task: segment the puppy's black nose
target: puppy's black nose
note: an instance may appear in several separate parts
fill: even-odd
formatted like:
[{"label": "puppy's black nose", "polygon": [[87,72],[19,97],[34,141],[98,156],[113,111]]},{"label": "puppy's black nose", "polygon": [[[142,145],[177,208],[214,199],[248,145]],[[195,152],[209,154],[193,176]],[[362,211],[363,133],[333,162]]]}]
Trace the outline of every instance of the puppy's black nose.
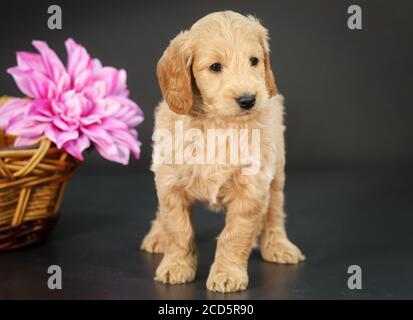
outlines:
[{"label": "puppy's black nose", "polygon": [[249,109],[253,107],[255,105],[256,97],[255,95],[242,95],[244,96],[237,97],[236,100],[239,106],[244,109]]}]

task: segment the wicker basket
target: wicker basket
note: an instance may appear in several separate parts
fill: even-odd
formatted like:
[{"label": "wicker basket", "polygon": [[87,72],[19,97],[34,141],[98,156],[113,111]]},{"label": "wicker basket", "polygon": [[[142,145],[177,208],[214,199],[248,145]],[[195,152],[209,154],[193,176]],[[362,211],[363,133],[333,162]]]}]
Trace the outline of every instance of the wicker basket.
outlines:
[{"label": "wicker basket", "polygon": [[[11,147],[15,139],[0,130],[0,251],[25,247],[45,239],[57,221],[58,214],[66,184],[79,162],[65,152],[59,150],[46,138],[40,140],[38,144],[30,147],[20,148]],[[0,106],[5,103],[8,97],[0,97]]]}]

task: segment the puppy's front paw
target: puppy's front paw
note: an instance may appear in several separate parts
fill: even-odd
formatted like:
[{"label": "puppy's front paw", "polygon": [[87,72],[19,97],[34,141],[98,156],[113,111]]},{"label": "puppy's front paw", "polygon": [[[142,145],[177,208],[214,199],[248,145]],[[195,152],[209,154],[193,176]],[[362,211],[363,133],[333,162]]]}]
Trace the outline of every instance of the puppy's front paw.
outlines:
[{"label": "puppy's front paw", "polygon": [[242,268],[230,269],[223,267],[215,262],[211,268],[208,278],[207,283],[207,289],[214,291],[226,293],[229,292],[234,292],[246,289],[248,285],[248,277],[247,270]]},{"label": "puppy's front paw", "polygon": [[194,280],[196,271],[196,257],[193,255],[184,257],[180,257],[165,255],[162,260],[156,271],[156,275],[155,280],[161,282],[165,284],[181,284],[190,282]]},{"label": "puppy's front paw", "polygon": [[305,256],[301,252],[299,248],[293,244],[290,240],[286,238],[276,239],[272,241],[264,241],[261,244],[261,254],[264,260],[271,262],[283,264],[296,264],[300,262],[305,260]]}]

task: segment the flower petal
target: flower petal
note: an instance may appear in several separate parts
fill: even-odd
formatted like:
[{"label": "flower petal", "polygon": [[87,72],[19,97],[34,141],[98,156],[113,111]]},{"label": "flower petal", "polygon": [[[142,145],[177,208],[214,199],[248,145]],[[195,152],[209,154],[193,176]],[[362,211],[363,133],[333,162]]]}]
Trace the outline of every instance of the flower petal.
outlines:
[{"label": "flower petal", "polygon": [[47,124],[32,120],[29,117],[25,117],[21,119],[17,119],[14,121],[12,121],[6,129],[6,132],[11,135],[35,139],[43,135],[46,128]]},{"label": "flower petal", "polygon": [[85,88],[85,92],[90,99],[95,100],[102,98],[104,98],[107,94],[107,88],[108,90],[107,84],[106,82],[101,80],[96,80],[98,81],[94,81],[86,90]]},{"label": "flower petal", "polygon": [[90,83],[91,80],[90,80],[92,72],[89,70],[83,70],[83,71],[79,73],[76,77],[73,78],[73,88],[77,91],[81,91],[85,89]]},{"label": "flower petal", "polygon": [[74,157],[78,159],[83,161],[83,157],[82,152],[88,148],[89,148],[91,144],[89,139],[84,135],[80,135],[78,139],[74,140],[71,140],[67,142],[63,145],[63,149]]},{"label": "flower petal", "polygon": [[137,139],[134,134],[137,131],[133,132],[129,131],[125,132],[121,132],[117,131],[116,133],[114,132],[113,134],[115,138],[114,138],[117,144],[121,144],[127,146],[128,148],[133,154],[135,158],[139,158],[141,150],[140,149],[141,144]]},{"label": "flower petal", "polygon": [[48,95],[49,88],[54,88],[51,81],[43,74],[34,70],[26,69],[22,69],[19,67],[12,67],[7,70],[8,73],[12,75],[17,85],[22,92],[26,95],[33,98],[40,98],[47,97]]},{"label": "flower petal", "polygon": [[79,133],[76,129],[76,131],[62,131],[52,124],[51,124],[46,127],[44,134],[50,140],[55,143],[58,148],[61,149],[63,145],[64,144],[68,141],[77,139],[79,137]]},{"label": "flower petal", "polygon": [[46,74],[46,72],[41,55],[36,53],[24,52],[17,52],[17,61],[18,67],[22,68],[23,69],[30,69],[39,72],[43,74]]},{"label": "flower petal", "polygon": [[106,115],[116,118],[126,123],[128,127],[133,128],[140,124],[144,119],[142,111],[136,103],[129,99],[124,97],[113,96],[104,100],[108,101],[107,102],[105,110]]},{"label": "flower petal", "polygon": [[7,101],[0,109],[0,128],[4,129],[8,127],[11,122],[17,118],[21,118],[25,115],[29,108],[31,104],[31,100],[18,98],[14,98]]},{"label": "flower petal", "polygon": [[48,100],[44,99],[34,99],[28,108],[27,115],[32,119],[41,122],[49,122],[51,121],[53,116],[50,104]]},{"label": "flower petal", "polygon": [[59,58],[53,50],[49,48],[46,42],[40,41],[33,41],[32,43],[34,47],[38,50],[42,58],[46,73],[50,79],[51,79],[58,85],[59,89],[64,90],[68,88],[70,84],[70,78],[63,64]]},{"label": "flower petal", "polygon": [[98,59],[94,59],[93,64],[93,75],[94,81],[100,80],[105,82],[107,86],[107,95],[111,95],[122,96],[127,97],[129,93],[127,89],[127,75],[125,70],[121,69],[119,70],[115,68],[111,67],[103,67],[101,63]]},{"label": "flower petal", "polygon": [[14,146],[18,147],[27,146],[35,145],[38,141],[38,139],[19,137],[18,136],[14,142]]},{"label": "flower petal", "polygon": [[82,90],[84,86],[87,82],[92,73],[92,67],[93,69],[92,61],[86,49],[82,46],[76,43],[73,39],[69,38],[65,43],[68,55],[67,65],[67,69],[70,76],[74,84],[74,88],[77,90]]},{"label": "flower petal", "polygon": [[129,161],[130,152],[128,147],[124,145],[116,145],[114,149],[114,151],[107,151],[109,150],[101,147],[102,146],[96,145],[96,149],[99,153],[102,156],[108,160],[120,163],[120,164],[127,165]]},{"label": "flower petal", "polygon": [[81,128],[82,133],[86,135],[95,145],[107,150],[107,153],[116,153],[115,149],[116,149],[115,143],[111,135],[102,127],[98,125],[95,124],[90,126]]}]

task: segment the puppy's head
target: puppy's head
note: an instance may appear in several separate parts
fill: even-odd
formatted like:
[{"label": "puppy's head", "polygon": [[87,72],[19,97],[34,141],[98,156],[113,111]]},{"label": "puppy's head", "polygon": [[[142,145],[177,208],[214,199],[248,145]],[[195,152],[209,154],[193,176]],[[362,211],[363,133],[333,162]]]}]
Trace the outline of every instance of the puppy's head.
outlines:
[{"label": "puppy's head", "polygon": [[202,100],[202,110],[208,114],[220,116],[239,116],[259,111],[262,105],[272,96],[276,95],[276,88],[269,60],[269,49],[267,37],[267,30],[252,16],[245,16],[229,11],[210,14],[193,25],[191,29],[183,32],[173,39],[158,63],[157,73],[162,93],[170,108],[178,114],[189,114],[194,106],[195,96],[199,96]]}]

